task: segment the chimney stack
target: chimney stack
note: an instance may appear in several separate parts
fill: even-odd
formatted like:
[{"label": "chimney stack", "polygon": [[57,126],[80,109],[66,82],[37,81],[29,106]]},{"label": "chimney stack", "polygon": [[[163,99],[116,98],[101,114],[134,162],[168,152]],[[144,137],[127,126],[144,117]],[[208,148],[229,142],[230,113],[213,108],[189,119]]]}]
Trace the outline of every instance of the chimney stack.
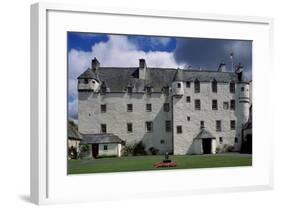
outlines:
[{"label": "chimney stack", "polygon": [[146,63],[145,59],[139,59],[139,79],[145,79],[146,75]]},{"label": "chimney stack", "polygon": [[93,72],[98,73],[98,72],[100,65],[99,61],[96,59],[96,56],[92,61],[92,68]]},{"label": "chimney stack", "polygon": [[226,64],[223,62],[221,62],[218,69],[218,72],[225,72],[226,70]]}]

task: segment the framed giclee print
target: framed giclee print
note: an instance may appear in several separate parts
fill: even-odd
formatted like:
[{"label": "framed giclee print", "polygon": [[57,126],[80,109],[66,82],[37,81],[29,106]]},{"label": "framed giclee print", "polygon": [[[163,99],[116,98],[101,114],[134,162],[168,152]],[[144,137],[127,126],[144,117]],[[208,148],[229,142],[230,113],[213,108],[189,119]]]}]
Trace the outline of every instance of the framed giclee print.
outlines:
[{"label": "framed giclee print", "polygon": [[269,88],[271,67],[272,20],[268,18],[214,15],[179,12],[108,9],[75,5],[40,4],[31,5],[31,64],[32,68],[31,81],[31,151],[31,200],[38,204],[66,202],[109,200],[150,196],[171,196],[195,193],[255,190],[268,189],[272,187],[272,153],[271,118],[264,109],[271,108]]}]

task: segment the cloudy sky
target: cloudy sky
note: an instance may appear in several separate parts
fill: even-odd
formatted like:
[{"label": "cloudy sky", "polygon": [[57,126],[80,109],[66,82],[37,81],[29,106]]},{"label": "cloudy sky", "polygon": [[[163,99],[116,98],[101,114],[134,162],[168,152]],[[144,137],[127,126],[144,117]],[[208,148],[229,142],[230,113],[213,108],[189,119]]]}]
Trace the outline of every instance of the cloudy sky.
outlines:
[{"label": "cloudy sky", "polygon": [[226,63],[227,70],[231,72],[231,63],[230,56],[231,50],[234,54],[234,64],[243,63],[245,74],[248,80],[252,79],[252,41],[231,40],[213,39],[191,38],[165,37],[148,36],[126,35],[114,35],[87,33],[68,32],[68,63],[69,69],[68,108],[69,117],[73,119],[77,119],[77,111],[78,107],[77,96],[77,77],[89,67],[93,58],[96,57],[101,64],[101,67],[105,66],[128,67],[137,67],[140,58],[145,58],[146,62],[149,67],[164,67],[181,68],[185,69],[189,67],[207,70],[217,70],[219,63],[223,61]]}]

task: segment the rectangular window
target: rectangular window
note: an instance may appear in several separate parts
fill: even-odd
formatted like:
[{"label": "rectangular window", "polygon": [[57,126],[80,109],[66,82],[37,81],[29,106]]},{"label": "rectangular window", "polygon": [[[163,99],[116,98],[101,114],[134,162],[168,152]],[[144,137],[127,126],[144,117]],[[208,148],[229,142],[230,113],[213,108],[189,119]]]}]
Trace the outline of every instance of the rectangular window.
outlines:
[{"label": "rectangular window", "polygon": [[165,140],[161,139],[163,140],[160,140],[161,145],[162,144],[165,144]]},{"label": "rectangular window", "polygon": [[145,123],[146,128],[146,132],[152,132],[153,130],[153,123],[150,121],[149,121]]},{"label": "rectangular window", "polygon": [[133,104],[127,104],[127,112],[132,112],[133,110]]},{"label": "rectangular window", "polygon": [[200,128],[204,128],[204,121],[200,121]]},{"label": "rectangular window", "polygon": [[219,137],[219,143],[222,144],[223,142],[223,138],[221,137]]},{"label": "rectangular window", "polygon": [[171,132],[171,121],[170,120],[166,120],[165,122],[165,126],[166,132]]},{"label": "rectangular window", "polygon": [[200,83],[197,79],[194,83],[194,89],[195,93],[200,93]]},{"label": "rectangular window", "polygon": [[196,99],[195,102],[195,110],[200,110],[201,108],[201,104],[199,99]]},{"label": "rectangular window", "polygon": [[236,136],[234,140],[236,144],[237,142],[238,144],[238,138]]},{"label": "rectangular window", "polygon": [[190,88],[190,81],[186,81],[186,88]]},{"label": "rectangular window", "polygon": [[230,82],[229,88],[230,92],[231,93],[235,93],[235,83],[234,82]]},{"label": "rectangular window", "polygon": [[187,121],[190,121],[190,117],[188,115],[187,117]]},{"label": "rectangular window", "polygon": [[218,120],[216,122],[216,131],[220,132],[222,130],[221,127],[221,122],[222,121]]},{"label": "rectangular window", "polygon": [[212,110],[218,110],[218,105],[217,100],[212,100]]},{"label": "rectangular window", "polygon": [[223,108],[224,110],[228,110],[229,108],[229,103],[227,102],[223,102]]},{"label": "rectangular window", "polygon": [[246,88],[242,87],[241,88],[241,92],[244,92],[244,89]]},{"label": "rectangular window", "polygon": [[177,133],[180,134],[182,133],[182,126],[179,125],[175,128],[177,129]]},{"label": "rectangular window", "polygon": [[180,88],[181,88],[181,83],[177,83],[177,87]]},{"label": "rectangular window", "polygon": [[107,133],[107,128],[106,124],[101,124],[101,133]]},{"label": "rectangular window", "polygon": [[128,133],[132,133],[133,131],[133,124],[131,123],[127,123],[127,131]]},{"label": "rectangular window", "polygon": [[187,96],[186,98],[186,102],[189,103],[191,102],[191,100],[190,96]]},{"label": "rectangular window", "polygon": [[147,88],[146,86],[146,90],[147,94],[151,94],[152,91],[150,86],[148,86]]},{"label": "rectangular window", "polygon": [[216,94],[217,90],[217,83],[218,82],[214,81],[212,83],[212,92],[215,92]]},{"label": "rectangular window", "polygon": [[133,89],[130,85],[127,89],[127,91],[130,95],[132,93]]},{"label": "rectangular window", "polygon": [[170,111],[170,107],[169,103],[164,103],[163,110],[164,108],[164,112],[169,112]]},{"label": "rectangular window", "polygon": [[104,150],[108,150],[108,146],[106,145],[104,145],[103,148]]},{"label": "rectangular window", "polygon": [[107,108],[106,104],[102,104],[100,107],[100,109],[102,113],[106,112]]},{"label": "rectangular window", "polygon": [[167,86],[165,87],[163,87],[163,91],[164,95],[167,95],[168,97],[169,93],[169,87]]},{"label": "rectangular window", "polygon": [[231,100],[230,103],[230,108],[231,110],[235,110],[235,100]]},{"label": "rectangular window", "polygon": [[146,110],[147,112],[151,112],[152,110],[152,104],[146,104]]},{"label": "rectangular window", "polygon": [[236,121],[235,120],[231,120],[230,123],[230,128],[231,130],[235,130],[236,128]]}]

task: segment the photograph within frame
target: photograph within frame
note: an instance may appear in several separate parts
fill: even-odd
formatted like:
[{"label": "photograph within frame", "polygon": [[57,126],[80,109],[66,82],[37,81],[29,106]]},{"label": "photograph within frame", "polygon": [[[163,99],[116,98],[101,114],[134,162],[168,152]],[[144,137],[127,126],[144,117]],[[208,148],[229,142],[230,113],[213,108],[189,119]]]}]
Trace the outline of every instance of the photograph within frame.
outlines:
[{"label": "photograph within frame", "polygon": [[154,170],[246,166],[252,166],[252,101],[251,97],[252,85],[252,40],[238,40],[166,37],[155,36],[68,32],[67,36],[68,40],[68,143],[68,174],[118,172]]}]

